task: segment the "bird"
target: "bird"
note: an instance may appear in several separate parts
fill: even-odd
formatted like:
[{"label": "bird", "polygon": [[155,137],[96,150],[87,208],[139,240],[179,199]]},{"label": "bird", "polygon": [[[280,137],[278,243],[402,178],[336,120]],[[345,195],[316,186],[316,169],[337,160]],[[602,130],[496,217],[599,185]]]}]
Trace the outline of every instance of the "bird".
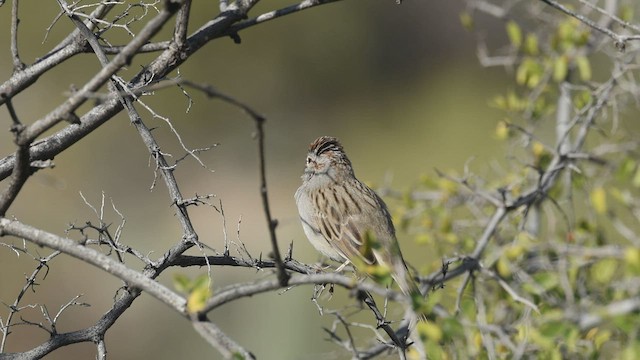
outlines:
[{"label": "bird", "polygon": [[356,178],[351,162],[347,156],[341,143],[337,138],[329,136],[321,136],[311,143],[309,147],[301,186],[296,191],[295,198],[304,233],[314,248],[327,258],[343,264],[339,269],[351,263],[357,271],[366,273],[371,267],[380,266],[389,270],[391,276],[398,285],[402,293],[411,297],[422,295],[404,260],[396,235],[391,216],[385,203],[372,189]]}]

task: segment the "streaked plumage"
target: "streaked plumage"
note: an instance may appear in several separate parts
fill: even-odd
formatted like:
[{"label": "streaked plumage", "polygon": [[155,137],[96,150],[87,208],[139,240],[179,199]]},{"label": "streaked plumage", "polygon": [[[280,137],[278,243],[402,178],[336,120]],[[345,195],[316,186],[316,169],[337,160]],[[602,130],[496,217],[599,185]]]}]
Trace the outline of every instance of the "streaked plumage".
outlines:
[{"label": "streaked plumage", "polygon": [[403,293],[408,294],[420,294],[417,286],[411,277],[402,256],[395,234],[395,230],[385,203],[376,193],[355,177],[351,164],[340,143],[336,138],[324,136],[317,139],[310,145],[302,185],[296,192],[295,197],[305,234],[313,246],[324,255],[331,259],[342,263],[349,260],[354,266],[380,264],[388,267]]}]

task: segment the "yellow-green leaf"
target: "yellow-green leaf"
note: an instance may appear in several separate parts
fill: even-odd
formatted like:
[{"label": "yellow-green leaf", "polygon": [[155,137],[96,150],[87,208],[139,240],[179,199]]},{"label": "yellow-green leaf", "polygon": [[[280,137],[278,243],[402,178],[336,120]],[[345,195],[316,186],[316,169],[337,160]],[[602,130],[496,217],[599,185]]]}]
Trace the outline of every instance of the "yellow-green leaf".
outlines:
[{"label": "yellow-green leaf", "polygon": [[192,284],[192,288],[196,289],[199,288],[206,287],[208,288],[210,283],[210,279],[207,273],[199,275],[196,279],[193,280]]},{"label": "yellow-green leaf", "polygon": [[568,71],[568,62],[566,57],[564,56],[560,56],[554,61],[553,74],[553,80],[557,82],[561,82],[564,81],[567,75]]},{"label": "yellow-green leaf", "polygon": [[496,265],[496,269],[499,275],[504,278],[508,277],[512,275],[512,272],[510,263],[506,257],[500,257],[497,262]]},{"label": "yellow-green leaf", "polygon": [[532,149],[533,155],[537,158],[541,157],[545,152],[545,145],[538,141],[534,141],[532,145]]},{"label": "yellow-green leaf", "polygon": [[576,93],[573,100],[574,100],[574,104],[576,108],[581,109],[590,104],[592,100],[592,96],[590,91],[588,90],[584,90]]},{"label": "yellow-green leaf", "polygon": [[536,34],[531,33],[526,36],[524,45],[524,49],[527,54],[534,56],[538,55],[539,51],[538,38]]},{"label": "yellow-green leaf", "polygon": [[495,132],[495,134],[496,138],[500,140],[504,140],[508,138],[509,134],[509,129],[508,124],[504,121],[500,121],[497,125]]},{"label": "yellow-green leaf", "polygon": [[417,327],[418,333],[420,337],[424,341],[428,339],[438,342],[442,339],[443,334],[441,328],[433,322],[418,322]]},{"label": "yellow-green leaf", "polygon": [[393,280],[391,276],[391,271],[388,266],[382,265],[369,265],[365,267],[366,273],[371,276],[372,279],[376,282],[383,285],[390,285]]},{"label": "yellow-green leaf", "polygon": [[525,247],[523,245],[519,244],[510,244],[505,250],[505,256],[510,260],[515,260],[523,255],[525,251]]},{"label": "yellow-green leaf", "polygon": [[638,267],[640,267],[640,249],[633,247],[629,247],[625,249],[624,254],[624,258],[627,264],[631,266]]},{"label": "yellow-green leaf", "polygon": [[612,279],[615,273],[617,266],[617,260],[610,258],[608,259],[603,259],[597,262],[592,266],[590,271],[591,275],[598,283],[603,284],[608,284]]},{"label": "yellow-green leaf", "polygon": [[186,275],[180,274],[175,274],[173,277],[173,283],[175,288],[180,292],[185,293],[189,293],[191,289],[191,281]]},{"label": "yellow-green leaf", "polygon": [[609,341],[609,338],[610,340],[612,334],[610,330],[602,330],[597,333],[594,338],[594,343],[596,347],[596,349],[600,350],[600,349],[605,342]]},{"label": "yellow-green leaf", "polygon": [[195,313],[201,310],[205,307],[207,301],[211,295],[211,291],[209,287],[196,287],[189,295],[187,301],[187,310],[191,313]]},{"label": "yellow-green leaf", "polygon": [[528,63],[524,60],[518,67],[516,70],[516,83],[519,85],[523,85],[526,83],[528,76],[528,71],[529,69],[527,65]]},{"label": "yellow-green leaf", "polygon": [[599,214],[603,214],[607,212],[607,198],[605,189],[602,187],[597,187],[591,191],[590,198],[591,204],[595,211]]},{"label": "yellow-green leaf", "polygon": [[511,21],[507,22],[506,27],[507,34],[511,43],[514,47],[519,48],[522,44],[523,34],[522,36],[522,31],[519,25],[514,21]]},{"label": "yellow-green leaf", "polygon": [[578,56],[575,61],[579,72],[580,78],[583,81],[589,81],[591,78],[592,74],[591,70],[591,66],[589,60],[586,56]]},{"label": "yellow-green leaf", "polygon": [[463,27],[467,30],[472,30],[474,25],[474,22],[472,17],[469,12],[463,11],[460,15],[460,21]]}]

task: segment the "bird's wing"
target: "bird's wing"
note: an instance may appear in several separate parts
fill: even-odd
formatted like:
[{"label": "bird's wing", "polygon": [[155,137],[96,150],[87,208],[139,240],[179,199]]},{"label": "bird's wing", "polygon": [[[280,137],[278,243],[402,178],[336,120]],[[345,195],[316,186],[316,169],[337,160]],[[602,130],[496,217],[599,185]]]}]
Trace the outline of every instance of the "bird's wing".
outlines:
[{"label": "bird's wing", "polygon": [[319,226],[320,231],[336,250],[355,265],[364,264],[370,265],[380,262],[390,264],[382,259],[390,249],[381,249],[381,246],[386,245],[387,241],[381,237],[395,236],[393,227],[390,223],[384,204],[374,192],[363,184],[359,183],[357,190],[360,194],[349,193],[356,190],[341,186],[332,191],[336,196],[335,201],[327,202],[322,208],[326,210],[318,214]]}]

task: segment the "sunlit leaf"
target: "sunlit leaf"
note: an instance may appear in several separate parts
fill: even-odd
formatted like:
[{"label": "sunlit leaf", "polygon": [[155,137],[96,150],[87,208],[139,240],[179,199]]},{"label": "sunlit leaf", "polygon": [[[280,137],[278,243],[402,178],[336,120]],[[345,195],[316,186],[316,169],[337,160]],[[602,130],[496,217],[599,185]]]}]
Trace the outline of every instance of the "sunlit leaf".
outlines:
[{"label": "sunlit leaf", "polygon": [[532,145],[532,153],[533,153],[535,157],[539,157],[545,152],[545,148],[543,144],[537,141],[534,141]]},{"label": "sunlit leaf", "polygon": [[581,109],[591,104],[592,100],[592,96],[591,91],[587,90],[582,90],[584,91],[578,91],[574,97],[573,96],[573,101],[576,108]]},{"label": "sunlit leaf", "polygon": [[523,34],[522,36],[522,31],[519,25],[514,21],[508,21],[506,25],[506,28],[507,34],[511,44],[516,48],[519,48],[522,44]]},{"label": "sunlit leaf", "polygon": [[553,73],[553,80],[557,82],[561,82],[565,80],[568,72],[568,62],[566,57],[565,56],[561,56],[557,58],[556,58],[554,62]]},{"label": "sunlit leaf", "polygon": [[594,344],[596,347],[596,349],[600,350],[603,344],[610,340],[612,335],[611,331],[609,330],[600,330],[602,331],[598,331],[597,335],[595,336],[593,340]]},{"label": "sunlit leaf", "polygon": [[589,60],[586,56],[579,56],[575,59],[579,74],[582,81],[587,81],[591,80],[592,73],[591,70],[591,66]]},{"label": "sunlit leaf", "polygon": [[490,106],[494,107],[501,110],[507,110],[507,101],[505,97],[501,95],[497,95],[499,96],[494,97],[490,103]]},{"label": "sunlit leaf", "polygon": [[616,271],[617,267],[617,260],[609,258],[600,260],[593,265],[590,270],[590,274],[595,281],[601,284],[608,284],[612,279]]},{"label": "sunlit leaf", "polygon": [[525,251],[525,247],[523,245],[519,244],[512,244],[508,246],[507,246],[505,250],[505,256],[510,260],[515,260],[519,258],[523,255]]},{"label": "sunlit leaf", "polygon": [[442,329],[439,326],[432,322],[419,322],[416,327],[421,339],[427,340],[428,339],[438,342],[442,339],[443,335]]},{"label": "sunlit leaf", "polygon": [[447,360],[448,358],[443,350],[443,348],[441,344],[437,341],[433,340],[428,340],[425,345],[426,354],[428,359],[440,359]]},{"label": "sunlit leaf", "polygon": [[382,265],[369,265],[365,267],[366,273],[376,282],[383,285],[390,285],[393,281],[391,275],[391,271],[388,266]]},{"label": "sunlit leaf", "polygon": [[211,289],[207,286],[201,286],[193,289],[193,290],[189,295],[187,301],[187,310],[191,313],[195,313],[201,310],[205,307],[207,301],[211,295]]},{"label": "sunlit leaf", "polygon": [[495,134],[497,139],[501,140],[505,140],[508,138],[509,134],[509,129],[508,124],[504,121],[499,121],[496,127]]},{"label": "sunlit leaf", "polygon": [[424,245],[433,244],[433,238],[430,234],[426,233],[422,233],[415,237],[415,241],[417,244]]},{"label": "sunlit leaf", "polygon": [[636,270],[636,271],[640,269],[640,249],[635,247],[629,247],[625,249],[624,254],[624,259],[627,264],[631,269]]},{"label": "sunlit leaf", "polygon": [[590,199],[593,209],[599,214],[603,214],[607,212],[607,205],[606,192],[603,187],[597,187],[591,191],[590,195]]},{"label": "sunlit leaf", "polygon": [[532,56],[534,56],[538,55],[539,51],[538,38],[536,34],[530,33],[525,37],[524,49],[526,53]]}]

